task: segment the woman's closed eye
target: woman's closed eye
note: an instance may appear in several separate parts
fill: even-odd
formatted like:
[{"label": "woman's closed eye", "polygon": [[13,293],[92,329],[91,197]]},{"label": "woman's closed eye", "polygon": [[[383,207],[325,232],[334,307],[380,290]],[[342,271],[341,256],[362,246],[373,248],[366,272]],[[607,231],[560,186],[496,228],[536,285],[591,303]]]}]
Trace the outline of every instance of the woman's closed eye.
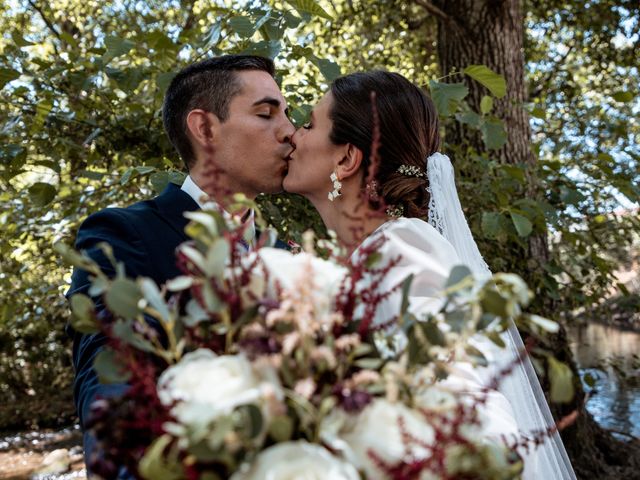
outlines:
[{"label": "woman's closed eye", "polygon": [[268,119],[272,118],[271,117],[271,113],[260,113],[259,112],[258,117]]}]

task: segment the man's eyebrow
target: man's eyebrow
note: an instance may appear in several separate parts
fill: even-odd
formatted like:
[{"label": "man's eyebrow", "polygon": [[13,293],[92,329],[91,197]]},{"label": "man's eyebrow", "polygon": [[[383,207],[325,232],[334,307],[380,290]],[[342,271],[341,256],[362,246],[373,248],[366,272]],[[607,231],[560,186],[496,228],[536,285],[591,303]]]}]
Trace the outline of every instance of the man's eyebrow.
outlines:
[{"label": "man's eyebrow", "polygon": [[268,97],[263,97],[263,98],[254,102],[252,106],[257,106],[265,103],[275,107],[279,107],[281,104],[280,100],[276,98],[266,96]]}]

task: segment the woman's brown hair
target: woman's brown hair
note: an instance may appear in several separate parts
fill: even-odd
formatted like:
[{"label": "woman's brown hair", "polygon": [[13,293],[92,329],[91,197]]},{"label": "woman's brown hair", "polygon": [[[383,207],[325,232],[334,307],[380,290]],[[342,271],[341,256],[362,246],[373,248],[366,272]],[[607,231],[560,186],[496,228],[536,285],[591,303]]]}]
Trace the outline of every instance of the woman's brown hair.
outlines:
[{"label": "woman's brown hair", "polygon": [[[338,145],[351,144],[362,150],[365,178],[371,165],[371,152],[374,139],[374,116],[371,93],[375,91],[375,101],[378,120],[379,142],[376,178],[377,194],[383,198],[386,205],[403,207],[405,217],[426,217],[429,199],[427,190],[426,167],[426,158],[439,149],[439,128],[438,117],[434,104],[424,91],[399,74],[382,71],[372,71],[347,75],[335,80],[331,86],[333,101],[330,116],[332,122],[331,141]],[[400,165],[416,167],[423,175],[419,177],[398,173]]]}]

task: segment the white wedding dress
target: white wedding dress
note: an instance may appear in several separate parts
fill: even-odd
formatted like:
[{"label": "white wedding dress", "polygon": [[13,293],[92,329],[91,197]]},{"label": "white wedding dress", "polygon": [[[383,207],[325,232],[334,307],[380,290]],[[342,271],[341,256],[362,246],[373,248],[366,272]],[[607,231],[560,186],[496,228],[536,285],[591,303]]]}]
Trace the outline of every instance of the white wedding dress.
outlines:
[{"label": "white wedding dress", "polygon": [[[380,291],[389,291],[413,273],[414,277],[408,298],[410,311],[416,315],[437,311],[442,304],[441,292],[452,268],[463,263],[460,259],[455,247],[427,222],[414,218],[399,218],[385,223],[366,239],[351,256],[355,261],[364,248],[380,236],[385,236],[385,241],[376,251],[382,255],[383,264],[395,258],[400,258],[399,263],[390,270],[380,285]],[[498,440],[505,436],[512,439],[515,435],[528,433],[529,424],[520,421],[524,408],[529,415],[541,409],[522,395],[529,395],[529,382],[538,382],[537,378],[519,378],[502,381],[498,391],[490,392],[487,402],[479,413],[482,424],[483,434],[492,439]],[[471,340],[491,362],[488,367],[473,367],[468,363],[456,363],[445,384],[460,392],[474,394],[489,382],[495,372],[512,361],[517,352],[499,348],[484,337],[477,336]],[[546,480],[575,479],[574,474],[559,436],[556,432],[544,445],[528,452],[520,452],[524,459],[525,466],[523,478],[527,480],[542,479]],[[374,322],[381,324],[398,314],[402,293],[397,289],[378,309]],[[551,417],[545,402],[547,414],[534,425],[548,425]],[[518,418],[513,414],[518,410]]]}]

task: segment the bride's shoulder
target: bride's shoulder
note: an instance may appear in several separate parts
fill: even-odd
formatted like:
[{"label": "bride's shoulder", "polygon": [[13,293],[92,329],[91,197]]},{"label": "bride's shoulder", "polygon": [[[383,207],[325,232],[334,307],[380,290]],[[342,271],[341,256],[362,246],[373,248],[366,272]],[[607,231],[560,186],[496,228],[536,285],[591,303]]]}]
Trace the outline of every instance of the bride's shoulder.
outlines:
[{"label": "bride's shoulder", "polygon": [[430,223],[418,218],[409,218],[401,217],[390,221],[385,224],[382,233],[386,236],[398,236],[411,243],[419,242],[421,244],[425,242],[442,243],[449,243]]},{"label": "bride's shoulder", "polygon": [[411,247],[417,249],[427,252],[437,252],[443,256],[448,256],[452,258],[457,258],[454,247],[429,223],[418,218],[408,218],[403,217],[387,222],[378,232],[386,238],[385,245],[390,249]]}]

